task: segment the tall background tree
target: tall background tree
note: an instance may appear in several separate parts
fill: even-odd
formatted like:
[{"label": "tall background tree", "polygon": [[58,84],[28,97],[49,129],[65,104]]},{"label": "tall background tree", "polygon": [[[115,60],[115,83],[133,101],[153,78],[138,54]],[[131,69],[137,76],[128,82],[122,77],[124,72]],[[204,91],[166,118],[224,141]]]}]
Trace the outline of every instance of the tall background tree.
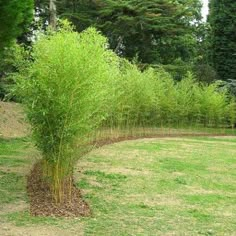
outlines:
[{"label": "tall background tree", "polygon": [[220,79],[225,81],[230,80],[236,80],[236,16],[235,12],[236,8],[236,0],[211,0],[209,6],[210,7],[209,22],[211,26],[211,55],[212,63]]},{"label": "tall background tree", "polygon": [[16,39],[29,30],[29,26],[33,18],[34,0],[0,0],[0,98],[4,97],[8,90],[8,86],[10,82],[4,79],[5,75],[8,71],[11,72],[14,67],[13,64],[15,63],[14,52],[15,49],[11,48],[11,47]]},{"label": "tall background tree", "polygon": [[[113,0],[57,0],[57,13],[60,18],[67,18],[74,24],[78,32],[80,32],[90,26],[94,26],[104,34],[108,38],[112,49],[121,55],[129,59],[138,58],[139,62],[150,64],[169,64],[179,58],[184,61],[188,61],[195,55],[197,43],[195,35],[196,27],[201,18],[201,0],[125,0],[121,1]],[[36,6],[44,10],[41,11],[43,16],[49,18],[48,1],[40,1],[36,0]]]},{"label": "tall background tree", "polygon": [[50,0],[49,5],[49,13],[50,17],[49,18],[49,23],[52,28],[53,29],[55,30],[57,25],[57,21],[56,10],[57,12],[56,7],[56,0]]},{"label": "tall background tree", "polygon": [[10,45],[14,39],[15,39],[23,33],[27,31],[27,27],[28,27],[33,17],[33,0],[23,0],[19,1],[13,0],[0,0],[0,56],[2,53],[4,48],[10,46]]}]

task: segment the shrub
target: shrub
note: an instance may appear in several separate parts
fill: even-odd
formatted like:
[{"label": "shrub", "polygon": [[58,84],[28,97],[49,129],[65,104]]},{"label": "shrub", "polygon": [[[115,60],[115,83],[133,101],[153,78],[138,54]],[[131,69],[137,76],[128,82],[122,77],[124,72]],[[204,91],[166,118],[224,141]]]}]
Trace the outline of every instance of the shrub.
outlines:
[{"label": "shrub", "polygon": [[4,52],[2,52],[3,56],[1,60],[0,61],[0,98],[9,98],[12,100],[17,100],[17,98],[9,96],[14,84],[14,80],[11,76],[11,74],[23,69],[23,67],[27,67],[27,62],[26,58],[28,58],[29,54],[27,50],[26,50],[21,46],[15,43],[10,47],[6,48],[5,48]]},{"label": "shrub", "polygon": [[107,50],[107,40],[92,28],[89,29],[80,34],[75,32],[68,26],[55,33],[50,33],[42,37],[33,47],[33,60],[27,69],[25,67],[17,77],[17,86],[16,90],[22,97],[23,101],[27,107],[27,114],[33,130],[33,135],[37,146],[42,152],[44,167],[44,178],[50,181],[56,202],[61,202],[63,194],[63,184],[65,180],[71,179],[73,171],[73,166],[76,159],[75,150],[75,146],[78,141],[82,142],[102,121],[106,115],[107,102],[109,99],[109,94],[108,81],[116,76],[117,64],[117,58],[111,51]]}]

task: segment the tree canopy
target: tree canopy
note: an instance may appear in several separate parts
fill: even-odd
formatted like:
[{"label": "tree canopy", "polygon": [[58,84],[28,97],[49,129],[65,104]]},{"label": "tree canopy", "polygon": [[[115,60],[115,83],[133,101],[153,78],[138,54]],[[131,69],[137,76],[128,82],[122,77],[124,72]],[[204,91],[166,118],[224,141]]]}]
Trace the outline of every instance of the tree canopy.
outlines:
[{"label": "tree canopy", "polygon": [[235,15],[236,4],[235,0],[210,0],[210,11],[209,20],[211,27],[211,49],[212,63],[220,79],[225,80],[231,79],[236,80],[236,13]]},{"label": "tree canopy", "polygon": [[[104,34],[108,38],[112,49],[121,55],[129,59],[137,58],[143,63],[147,63],[154,64],[158,63],[167,64],[172,63],[175,59],[180,58],[185,61],[189,61],[195,52],[196,40],[194,33],[196,29],[196,24],[201,18],[200,10],[201,6],[200,0],[138,0],[124,0],[120,1],[114,0],[58,0],[57,5],[58,17],[67,18],[75,25],[76,29],[80,32],[90,26],[94,26]],[[43,15],[48,11],[48,3],[45,2],[44,7]],[[43,1],[35,1],[41,9]]]},{"label": "tree canopy", "polygon": [[27,31],[27,27],[28,27],[33,17],[33,0],[20,0],[22,1],[11,0],[3,1],[5,0],[0,0],[0,7],[1,11],[0,16],[0,52],[2,52],[3,48],[9,46],[13,40],[20,36],[23,32]]}]

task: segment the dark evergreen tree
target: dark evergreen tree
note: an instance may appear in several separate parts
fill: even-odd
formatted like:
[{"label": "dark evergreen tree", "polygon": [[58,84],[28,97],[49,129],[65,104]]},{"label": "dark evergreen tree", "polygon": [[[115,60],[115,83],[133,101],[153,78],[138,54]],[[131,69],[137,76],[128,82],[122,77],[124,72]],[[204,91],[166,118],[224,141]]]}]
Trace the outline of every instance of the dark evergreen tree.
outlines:
[{"label": "dark evergreen tree", "polygon": [[12,41],[22,34],[22,33],[27,31],[27,28],[31,21],[33,17],[33,0],[20,0],[22,1],[14,0],[0,0],[0,55],[3,51],[4,47],[6,47],[10,45]]},{"label": "dark evergreen tree", "polygon": [[57,0],[58,16],[68,18],[76,27],[78,32],[92,25],[102,31],[109,39],[111,48],[127,58],[131,59],[137,56],[142,63],[160,63],[167,64],[172,63],[175,59],[180,58],[185,61],[189,61],[194,52],[195,40],[193,32],[196,28],[196,22],[201,19],[200,8],[201,10],[201,2],[198,0],[124,0],[120,1],[116,0]]},{"label": "dark evergreen tree", "polygon": [[211,26],[211,53],[212,63],[217,73],[219,78],[225,81],[230,80],[236,80],[236,0],[211,0],[209,6],[210,7],[209,22]]},{"label": "dark evergreen tree", "polygon": [[9,80],[5,80],[5,74],[11,72],[15,69],[13,65],[14,63],[14,53],[15,53],[14,49],[8,50],[4,50],[11,46],[15,39],[21,36],[25,32],[27,32],[28,28],[33,17],[33,10],[34,0],[0,0],[0,99],[5,97],[8,92],[10,85],[13,82]]},{"label": "dark evergreen tree", "polygon": [[[112,49],[121,55],[129,59],[137,57],[143,63],[155,64],[159,63],[164,64],[169,64],[179,58],[188,63],[196,54],[197,41],[196,32],[198,23],[201,19],[201,0],[107,0],[56,0],[57,10],[57,15],[61,18],[67,18],[75,25],[76,29],[80,32],[90,26],[94,26],[107,36]],[[49,1],[41,0],[35,0],[35,5],[46,23],[49,18]]]}]

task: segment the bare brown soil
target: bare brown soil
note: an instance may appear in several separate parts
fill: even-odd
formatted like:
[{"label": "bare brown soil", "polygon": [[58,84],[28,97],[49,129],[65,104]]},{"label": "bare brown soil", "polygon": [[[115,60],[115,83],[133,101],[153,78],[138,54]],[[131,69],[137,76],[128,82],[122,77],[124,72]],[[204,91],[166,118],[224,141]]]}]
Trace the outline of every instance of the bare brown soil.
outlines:
[{"label": "bare brown soil", "polygon": [[[45,216],[70,217],[85,216],[89,216],[91,213],[90,209],[87,203],[83,200],[82,195],[79,189],[78,190],[73,183],[70,198],[65,194],[69,192],[65,188],[63,199],[64,199],[60,204],[56,203],[52,195],[52,193],[48,183],[41,179],[42,173],[41,163],[39,162],[34,165],[34,167],[32,170],[27,179],[27,189],[30,200],[30,211],[31,215],[36,216]],[[63,186],[69,186],[66,182]]]},{"label": "bare brown soil", "polygon": [[4,102],[0,101],[0,137],[6,138],[10,138],[23,137],[28,135],[29,133],[29,126],[25,121],[25,116],[21,105],[16,103],[10,102]]},{"label": "bare brown soil", "polygon": [[112,138],[105,138],[98,140],[95,141],[90,144],[95,147],[101,147],[107,145],[113,144],[114,143],[118,143],[123,141],[134,140],[143,139],[148,138],[146,139],[155,138],[171,138],[190,137],[223,137],[235,137],[235,136],[224,134],[218,134],[200,133],[196,133],[192,132],[194,133],[190,133],[172,134],[148,134],[140,136],[124,136]]}]

